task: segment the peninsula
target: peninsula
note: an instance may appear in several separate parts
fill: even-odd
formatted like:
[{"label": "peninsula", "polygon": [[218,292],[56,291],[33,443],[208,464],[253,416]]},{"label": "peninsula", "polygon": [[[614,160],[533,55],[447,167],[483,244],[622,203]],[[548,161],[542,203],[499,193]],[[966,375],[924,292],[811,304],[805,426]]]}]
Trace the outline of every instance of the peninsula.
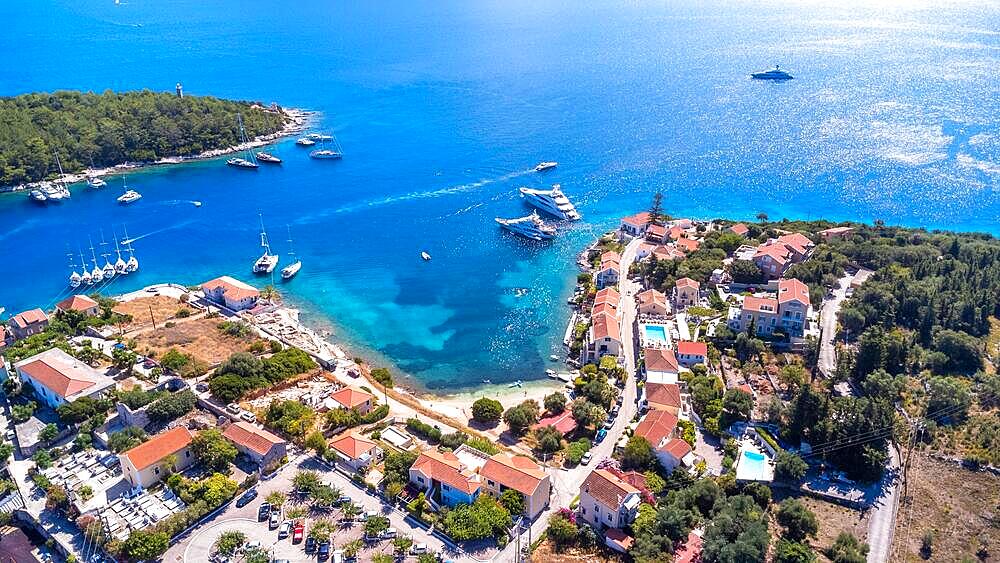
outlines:
[{"label": "peninsula", "polygon": [[303,125],[302,114],[273,104],[266,107],[259,102],[225,100],[209,96],[183,96],[179,86],[176,93],[155,92],[147,90],[119,93],[108,91],[98,94],[90,92],[64,91],[25,94],[14,97],[0,98],[0,122],[5,124],[0,133],[0,185],[11,186],[50,179],[59,173],[59,165],[67,175],[89,169],[105,169],[132,163],[170,162],[200,157],[219,156],[241,142],[237,114],[241,116],[247,137],[254,140],[269,140],[294,131]]}]

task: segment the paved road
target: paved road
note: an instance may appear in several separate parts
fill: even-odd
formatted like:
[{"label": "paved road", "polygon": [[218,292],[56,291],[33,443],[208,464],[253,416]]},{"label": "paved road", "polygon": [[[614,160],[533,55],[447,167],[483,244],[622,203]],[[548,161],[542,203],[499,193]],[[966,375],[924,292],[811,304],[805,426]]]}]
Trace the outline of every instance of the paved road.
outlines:
[{"label": "paved road", "polygon": [[894,445],[890,444],[889,448],[890,458],[882,485],[883,494],[872,508],[872,513],[869,521],[867,539],[870,549],[867,558],[867,563],[883,563],[888,562],[892,543],[899,501],[900,475],[900,457]]},{"label": "paved road", "polygon": [[[531,526],[530,535],[532,541],[538,538],[547,527],[549,516],[561,508],[568,507],[574,498],[579,495],[582,484],[594,466],[601,460],[611,457],[615,445],[637,412],[636,398],[637,394],[635,371],[637,365],[636,332],[635,322],[636,312],[634,297],[640,286],[623,276],[619,284],[622,301],[623,318],[621,322],[623,346],[625,351],[624,364],[627,376],[626,384],[622,393],[623,401],[618,417],[604,440],[592,448],[593,460],[589,466],[578,466],[572,469],[550,468],[545,469],[552,479],[553,491],[549,508],[541,513]],[[628,245],[622,255],[621,272],[627,272],[636,255],[641,240],[635,239]],[[492,560],[507,563],[517,562],[516,541],[512,542]],[[525,532],[522,536],[523,545],[527,545],[529,533]]]},{"label": "paved road", "polygon": [[838,280],[838,286],[833,290],[834,297],[823,302],[821,313],[821,320],[822,338],[819,351],[818,366],[824,377],[829,378],[834,375],[836,368],[836,352],[834,342],[837,331],[837,318],[842,303],[846,297],[846,291],[853,276],[847,275]]}]

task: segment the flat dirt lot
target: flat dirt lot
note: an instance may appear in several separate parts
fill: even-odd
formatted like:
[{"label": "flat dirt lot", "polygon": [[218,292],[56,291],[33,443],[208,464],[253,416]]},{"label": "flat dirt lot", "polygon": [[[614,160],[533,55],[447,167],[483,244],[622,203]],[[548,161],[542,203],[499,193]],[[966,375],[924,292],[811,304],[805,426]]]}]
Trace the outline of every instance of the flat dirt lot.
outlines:
[{"label": "flat dirt lot", "polygon": [[920,553],[923,536],[929,531],[934,535],[929,561],[960,561],[967,557],[978,561],[977,552],[984,541],[989,549],[984,561],[1000,561],[1000,477],[984,472],[971,471],[915,452],[911,460],[908,498],[901,501],[897,518],[892,549],[893,561],[921,562],[925,560]]},{"label": "flat dirt lot", "polygon": [[197,310],[175,299],[164,296],[157,295],[148,297],[141,297],[130,301],[119,303],[113,308],[114,312],[131,315],[134,321],[126,328],[126,332],[145,327],[151,327],[150,310],[158,328],[167,321],[174,318],[179,310],[185,309],[194,314],[198,313]]},{"label": "flat dirt lot", "polygon": [[552,541],[545,539],[532,554],[532,561],[536,561],[548,563],[581,563],[585,562],[602,563],[623,563],[625,558],[617,555],[609,549],[594,548],[588,549],[573,548],[558,552],[554,550]]},{"label": "flat dirt lot", "polygon": [[138,351],[153,350],[158,357],[172,347],[191,355],[196,359],[209,365],[213,366],[228,358],[233,352],[246,351],[256,341],[262,340],[254,336],[238,337],[226,335],[216,327],[224,319],[218,318],[198,318],[193,320],[179,319],[172,327],[160,326],[155,330],[136,335]]}]

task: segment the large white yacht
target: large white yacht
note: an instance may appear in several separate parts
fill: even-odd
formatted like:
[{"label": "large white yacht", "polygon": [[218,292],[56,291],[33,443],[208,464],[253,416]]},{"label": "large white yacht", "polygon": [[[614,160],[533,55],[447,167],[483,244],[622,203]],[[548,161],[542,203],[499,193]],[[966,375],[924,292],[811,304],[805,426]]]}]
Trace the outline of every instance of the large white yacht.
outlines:
[{"label": "large white yacht", "polygon": [[581,217],[573,205],[562,191],[559,184],[554,184],[550,190],[542,190],[523,187],[519,189],[522,196],[528,204],[544,212],[560,219],[569,220],[579,220]]},{"label": "large white yacht", "polygon": [[261,245],[264,250],[263,254],[256,260],[253,266],[253,272],[256,274],[269,274],[274,270],[279,260],[279,256],[275,254],[271,254],[266,232],[263,223],[261,214],[260,218],[261,224],[261,233],[260,231]]},{"label": "large white yacht", "polygon": [[537,212],[533,211],[530,215],[518,218],[510,219],[496,218],[495,221],[505,229],[515,234],[537,241],[548,240],[554,237],[556,233],[556,227],[545,223],[539,216]]},{"label": "large white yacht", "polygon": [[778,80],[780,81],[793,79],[794,77],[786,71],[780,69],[777,64],[774,68],[764,71],[759,71],[751,73],[751,78],[761,80]]}]

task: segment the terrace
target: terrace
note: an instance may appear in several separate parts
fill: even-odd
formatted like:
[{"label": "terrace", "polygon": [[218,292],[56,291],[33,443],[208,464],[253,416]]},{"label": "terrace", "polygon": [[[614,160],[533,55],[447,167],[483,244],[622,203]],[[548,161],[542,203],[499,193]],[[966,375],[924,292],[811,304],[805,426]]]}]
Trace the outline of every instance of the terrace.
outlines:
[{"label": "terrace", "polygon": [[[67,491],[74,492],[74,501],[82,513],[107,505],[110,500],[128,489],[128,484],[123,481],[120,465],[116,456],[107,451],[87,450],[61,458],[52,466],[40,472],[52,483],[63,487]],[[84,487],[90,487],[91,497],[85,499],[81,493]]]},{"label": "terrace", "polygon": [[123,540],[127,538],[133,530],[140,530],[155,524],[175,513],[182,511],[187,505],[165,486],[155,491],[144,491],[136,496],[123,495],[97,511],[100,518],[109,534],[116,539]]},{"label": "terrace", "polygon": [[640,323],[639,329],[640,345],[643,348],[653,348],[664,349],[672,347],[671,342],[676,339],[675,329],[672,323],[647,320],[643,319]]}]

